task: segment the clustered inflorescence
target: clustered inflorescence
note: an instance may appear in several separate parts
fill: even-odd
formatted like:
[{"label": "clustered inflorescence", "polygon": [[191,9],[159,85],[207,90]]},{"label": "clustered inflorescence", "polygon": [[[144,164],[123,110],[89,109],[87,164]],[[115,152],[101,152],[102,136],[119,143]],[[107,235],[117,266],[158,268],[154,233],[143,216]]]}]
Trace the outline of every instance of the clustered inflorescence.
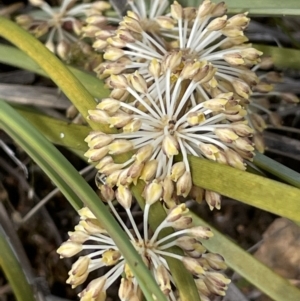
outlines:
[{"label": "clustered inflorescence", "polygon": [[[104,79],[111,91],[109,97],[101,100],[94,109],[89,110],[88,119],[107,125],[115,130],[113,134],[96,131],[91,132],[86,139],[89,149],[84,155],[95,164],[98,171],[97,180],[103,182],[99,186],[102,196],[169,300],[178,300],[175,283],[168,265],[168,257],[179,259],[192,274],[202,301],[209,301],[215,295],[223,296],[230,281],[218,271],[225,269],[223,258],[219,255],[206,252],[200,241],[212,237],[212,232],[207,228],[193,226],[191,217],[187,216],[188,209],[181,203],[188,197],[200,202],[204,198],[211,209],[221,209],[220,194],[193,185],[188,155],[204,158],[245,171],[247,161],[251,161],[254,155],[254,145],[252,137],[256,129],[253,108],[256,104],[251,105],[251,97],[259,94],[265,86],[255,74],[262,53],[248,44],[244,32],[250,21],[246,13],[227,17],[225,3],[214,4],[209,0],[204,0],[198,8],[182,6],[175,1],[168,10],[168,1],[153,0],[149,8],[144,1],[129,0],[130,11],[115,25],[115,20],[107,18],[101,13],[89,16],[82,30],[83,36],[94,39],[93,48],[103,54],[104,61],[94,69],[100,78]],[[105,300],[106,291],[113,282],[123,274],[118,296],[123,300],[142,300],[141,291],[135,278],[114,242],[88,208],[79,211],[81,221],[69,235],[69,239],[57,251],[63,257],[70,257],[84,250],[95,250],[79,258],[73,265],[67,282],[76,287],[86,280],[90,272],[105,266],[112,266],[105,275],[95,279],[79,294],[81,300]],[[130,187],[140,180],[146,184],[143,194],[146,203],[143,215],[143,233],[140,233],[130,210],[132,201]],[[151,235],[148,228],[148,217],[150,205],[161,200],[169,214]],[[115,198],[125,211],[133,229],[128,229],[112,203]],[[171,227],[175,232],[159,240],[158,236],[165,227]],[[184,256],[171,251],[174,246],[181,248]],[[119,155],[123,157],[121,162],[114,159]],[[85,244],[89,240],[92,244]]]},{"label": "clustered inflorescence", "polygon": [[[201,243],[202,239],[209,239],[213,234],[208,227],[192,227],[192,218],[185,215],[189,211],[183,203],[173,208],[151,236],[149,236],[148,225],[148,216],[149,208],[153,203],[153,199],[147,199],[146,206],[143,217],[143,234],[140,233],[130,210],[132,199],[131,193],[128,188],[120,186],[115,194],[120,205],[124,208],[131,223],[132,229],[128,229],[112,203],[114,196],[113,190],[105,188],[106,201],[117,219],[127,234],[130,240],[155,278],[162,291],[170,301],[176,301],[175,283],[170,272],[167,258],[174,258],[181,262],[194,277],[196,286],[202,301],[210,300],[209,298],[216,295],[224,296],[229,280],[220,271],[226,268],[223,258],[218,254],[208,253]],[[106,297],[106,290],[124,273],[119,290],[120,301],[137,301],[142,300],[141,293],[138,283],[115,244],[101,224],[87,207],[78,211],[81,219],[74,232],[69,232],[69,240],[63,243],[58,251],[62,258],[71,257],[84,250],[88,250],[89,254],[80,257],[73,265],[69,273],[68,283],[74,288],[85,282],[90,272],[100,268],[110,266],[111,268],[106,274],[91,281],[88,285],[79,295],[82,301],[104,301]],[[158,237],[161,231],[169,227],[174,228],[175,232],[160,239]],[[176,246],[183,250],[184,255],[175,254],[169,249]]]}]

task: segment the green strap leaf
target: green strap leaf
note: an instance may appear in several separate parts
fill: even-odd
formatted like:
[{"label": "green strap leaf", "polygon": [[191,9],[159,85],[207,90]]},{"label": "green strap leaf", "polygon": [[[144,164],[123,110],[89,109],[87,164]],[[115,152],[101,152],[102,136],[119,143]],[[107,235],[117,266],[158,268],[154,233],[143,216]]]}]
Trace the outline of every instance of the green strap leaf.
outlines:
[{"label": "green strap leaf", "polygon": [[82,202],[88,206],[99,220],[101,221],[123,255],[135,276],[144,294],[148,301],[161,300],[166,300],[163,294],[139,255],[124,232],[110,213],[104,204],[100,201],[97,195],[74,168],[53,145],[49,142],[31,125],[20,115],[6,103],[0,99],[0,127],[4,130],[29,154],[51,179],[68,199],[75,209],[79,208]]},{"label": "green strap leaf", "polygon": [[209,190],[212,190],[226,196],[250,205],[299,222],[300,220],[300,189],[275,181],[230,167],[195,157],[190,156],[189,160],[191,167],[192,175],[194,184]]},{"label": "green strap leaf", "polygon": [[209,227],[214,234],[213,238],[203,242],[203,245],[212,252],[220,254],[224,257],[227,264],[230,267],[243,277],[262,291],[276,301],[291,301],[300,300],[300,291],[285,279],[281,277],[238,246],[195,214],[190,213],[193,219],[195,225]]},{"label": "green strap leaf", "polygon": [[[300,15],[300,8],[298,0],[287,0],[283,1],[279,0],[250,0],[246,1],[236,0],[226,0],[226,4],[228,8],[228,14],[235,14],[245,12],[249,12],[250,15],[260,15],[267,16],[278,15],[276,16]],[[198,6],[203,1],[197,0],[180,0],[179,2],[187,6]]]},{"label": "green strap leaf", "polygon": [[7,237],[1,225],[0,226],[0,248],[1,252],[0,259],[0,265],[14,293],[17,300],[20,301],[35,301],[33,290],[29,284],[22,268],[22,266],[13,249],[9,243],[9,237]]}]

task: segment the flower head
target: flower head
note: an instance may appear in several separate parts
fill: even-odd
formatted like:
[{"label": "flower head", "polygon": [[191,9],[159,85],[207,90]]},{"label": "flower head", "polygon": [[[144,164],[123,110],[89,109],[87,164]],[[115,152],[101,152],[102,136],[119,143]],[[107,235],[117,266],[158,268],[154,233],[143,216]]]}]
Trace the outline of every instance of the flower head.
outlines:
[{"label": "flower head", "polygon": [[34,12],[30,14],[17,16],[16,22],[39,38],[47,34],[47,38],[45,44],[49,50],[59,55],[63,59],[68,59],[68,54],[70,51],[71,44],[77,43],[83,52],[86,51],[89,45],[79,40],[82,29],[84,23],[83,18],[87,16],[100,15],[111,6],[106,2],[102,1],[98,1],[91,3],[76,4],[77,0],[74,1],[70,0],[62,0],[60,7],[51,7],[45,0],[30,0],[30,4],[40,9],[42,11],[38,15]]},{"label": "flower head", "polygon": [[[201,299],[208,300],[211,295],[225,295],[227,284],[231,281],[219,272],[227,267],[219,254],[208,253],[201,243],[202,239],[208,239],[213,235],[208,227],[192,227],[192,219],[185,214],[189,211],[184,204],[175,207],[170,211],[165,219],[151,236],[148,229],[148,215],[150,207],[154,201],[149,199],[144,210],[143,221],[143,233],[140,233],[130,210],[130,193],[126,187],[120,185],[116,193],[117,200],[127,213],[132,229],[128,229],[113,205],[111,198],[106,200],[111,210],[127,234],[131,242],[155,278],[161,289],[168,299],[174,301],[176,300],[174,290],[175,284],[166,258],[171,257],[182,261],[187,270],[193,274]],[[74,288],[85,282],[90,272],[105,267],[112,267],[105,275],[91,281],[88,285],[79,295],[82,301],[87,300],[105,300],[106,290],[123,274],[119,290],[119,296],[121,300],[140,300],[140,289],[138,283],[128,265],[112,239],[92,213],[86,207],[78,211],[81,219],[74,232],[69,232],[69,240],[63,243],[57,252],[63,257],[71,257],[84,250],[89,251],[88,255],[81,256],[73,265],[67,281]],[[160,232],[168,226],[177,230],[164,238],[159,238]],[[172,252],[173,245],[183,249],[184,255],[179,255]],[[107,185],[103,185],[100,190],[105,193],[110,189]]]},{"label": "flower head", "polygon": [[[117,30],[111,32],[106,41],[104,57],[105,61],[96,69],[100,77],[108,77],[107,82],[112,91],[109,98],[102,100],[95,109],[89,111],[89,119],[107,124],[119,130],[117,134],[109,135],[93,131],[87,138],[90,149],[86,154],[90,161],[99,162],[96,166],[101,174],[105,174],[109,183],[115,185],[123,184],[128,185],[140,178],[147,183],[154,181],[162,186],[167,185],[164,201],[174,205],[177,196],[187,197],[193,188],[188,160],[188,155],[201,157],[244,170],[245,166],[244,160],[252,160],[254,148],[250,138],[253,132],[246,122],[248,99],[252,92],[251,88],[258,82],[256,74],[248,68],[259,62],[261,53],[246,43],[243,32],[250,21],[246,14],[240,14],[227,19],[224,2],[216,4],[206,0],[197,8],[184,8],[175,1],[171,8],[171,13],[163,16],[155,15],[155,26],[145,26],[146,15],[140,15],[137,10],[128,12]],[[107,160],[110,155],[122,154],[129,151],[135,152],[128,161],[122,164],[103,164],[102,160]],[[206,192],[205,197],[211,208],[220,208],[220,201],[213,201]],[[174,163],[174,156],[182,154],[182,158],[180,173]]]}]

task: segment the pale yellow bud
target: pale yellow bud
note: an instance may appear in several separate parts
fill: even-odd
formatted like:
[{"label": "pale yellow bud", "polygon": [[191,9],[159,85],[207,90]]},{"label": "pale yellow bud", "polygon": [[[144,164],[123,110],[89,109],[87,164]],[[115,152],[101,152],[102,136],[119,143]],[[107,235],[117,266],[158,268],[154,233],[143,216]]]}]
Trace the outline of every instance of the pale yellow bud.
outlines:
[{"label": "pale yellow bud", "polygon": [[102,224],[96,219],[92,219],[88,218],[90,219],[81,220],[79,223],[84,229],[86,232],[92,235],[97,234],[101,234],[106,233],[108,232],[104,229]]},{"label": "pale yellow bud", "polygon": [[149,65],[149,71],[152,76],[156,78],[158,78],[160,76],[161,70],[161,66],[160,62],[156,61],[158,60],[154,58],[154,60],[153,58]]},{"label": "pale yellow bud", "polygon": [[71,232],[72,231],[68,232],[69,238],[70,241],[80,244],[82,244],[87,240],[89,239],[89,234],[85,233],[87,232],[81,231],[77,231]]},{"label": "pale yellow bud", "polygon": [[226,292],[227,286],[231,281],[231,280],[227,278],[223,275],[221,273],[215,272],[210,272],[208,273],[207,273],[203,280],[208,289],[213,293],[220,296],[225,296]]},{"label": "pale yellow bud", "polygon": [[231,53],[225,54],[223,55],[223,59],[230,64],[234,66],[236,66],[243,65],[245,62],[242,56],[239,52],[234,52],[236,53]]},{"label": "pale yellow bud", "polygon": [[281,93],[280,95],[283,99],[285,101],[289,103],[298,103],[299,101],[299,100],[296,95],[295,95],[291,93]]},{"label": "pale yellow bud", "polygon": [[189,211],[189,210],[184,203],[177,206],[172,209],[171,210],[168,214],[166,218],[166,221],[170,223],[174,222],[179,219],[184,215],[188,213]]},{"label": "pale yellow bud", "polygon": [[34,6],[38,6],[36,7],[42,6],[45,2],[42,0],[29,0],[30,4]]},{"label": "pale yellow bud", "polygon": [[243,81],[238,79],[234,79],[231,83],[233,86],[237,94],[242,97],[246,99],[248,99],[252,92],[251,91],[250,87]]},{"label": "pale yellow bud", "polygon": [[144,163],[140,163],[136,161],[130,166],[130,167],[128,171],[127,176],[131,178],[135,178],[139,177],[141,173],[144,166]]},{"label": "pale yellow bud", "polygon": [[169,274],[164,265],[160,264],[156,269],[155,272],[157,281],[160,288],[163,293],[167,296],[168,296],[171,291],[171,286],[170,281]]},{"label": "pale yellow bud", "polygon": [[52,51],[50,52],[55,53],[55,45],[52,40],[48,40],[45,44],[45,45],[49,51]]},{"label": "pale yellow bud", "polygon": [[221,195],[218,193],[208,190],[206,190],[205,193],[205,199],[207,203],[209,206],[210,210],[213,210],[215,208],[219,210],[221,207]]},{"label": "pale yellow bud", "polygon": [[172,18],[165,16],[159,16],[155,18],[155,20],[159,25],[161,28],[169,30],[172,30],[174,27],[175,26],[174,21]]},{"label": "pale yellow bud", "polygon": [[88,110],[88,119],[90,120],[104,124],[108,124],[109,118],[110,118],[108,114],[104,111],[98,110]]},{"label": "pale yellow bud", "polygon": [[192,182],[191,173],[187,171],[177,180],[176,187],[177,195],[180,195],[184,197],[187,197],[192,187]]},{"label": "pale yellow bud", "polygon": [[67,258],[71,257],[75,255],[81,251],[83,247],[82,244],[77,243],[70,241],[65,241],[57,250],[57,252],[60,256],[60,258]]},{"label": "pale yellow bud", "polygon": [[117,190],[116,193],[116,197],[117,201],[121,204],[122,207],[126,209],[130,209],[132,202],[132,195],[129,189],[126,187],[122,185],[120,185]]},{"label": "pale yellow bud", "polygon": [[221,16],[225,14],[227,10],[226,5],[224,2],[220,2],[220,3],[214,5],[213,9],[210,11],[212,12],[210,12],[213,17],[217,17]]},{"label": "pale yellow bud", "polygon": [[254,131],[252,131],[254,130],[247,125],[242,123],[232,123],[231,126],[231,128],[237,135],[245,137],[252,135]]},{"label": "pale yellow bud", "polygon": [[97,104],[96,108],[102,110],[109,112],[111,114],[115,113],[120,107],[120,102],[117,100],[110,98],[106,98],[102,100],[101,101],[101,102]]},{"label": "pale yellow bud", "polygon": [[227,266],[224,261],[224,259],[220,254],[212,253],[208,253],[204,255],[204,257],[208,263],[211,268],[215,270],[224,270],[228,267]]},{"label": "pale yellow bud", "polygon": [[253,144],[249,139],[245,138],[239,138],[237,139],[232,142],[234,146],[235,146],[239,149],[243,150],[244,151],[248,151],[252,152],[254,149]]},{"label": "pale yellow bud", "polygon": [[92,8],[96,9],[97,10],[102,11],[109,10],[111,7],[110,3],[109,3],[105,1],[97,1],[92,3]]},{"label": "pale yellow bud", "polygon": [[176,1],[174,1],[174,2],[171,6],[171,15],[174,19],[179,20],[181,20],[183,16],[183,10],[181,5]]},{"label": "pale yellow bud", "polygon": [[255,148],[258,152],[263,153],[265,152],[265,143],[263,138],[261,134],[260,133],[256,133],[253,135],[253,139],[255,147]]},{"label": "pale yellow bud", "polygon": [[264,93],[268,93],[272,91],[273,91],[274,87],[273,85],[262,81],[260,82],[255,86],[253,90],[256,92]]},{"label": "pale yellow bud", "polygon": [[212,144],[209,144],[204,143],[200,144],[199,148],[205,157],[214,161],[216,161],[220,151],[219,148]]},{"label": "pale yellow bud", "polygon": [[112,163],[114,162],[111,156],[105,156],[104,158],[100,160],[98,164],[96,166],[97,169],[100,169],[107,165]]},{"label": "pale yellow bud", "polygon": [[172,71],[176,69],[181,63],[182,59],[182,52],[180,51],[175,51],[177,52],[172,52],[166,56],[166,57],[163,63],[164,67],[165,70],[170,69]]},{"label": "pale yellow bud", "polygon": [[139,119],[135,119],[131,121],[125,125],[122,129],[123,129],[123,133],[130,133],[134,132],[139,131],[142,125],[142,121]]},{"label": "pale yellow bud", "polygon": [[114,200],[115,196],[114,190],[107,184],[105,185],[99,185],[101,186],[97,188],[100,188],[100,192],[102,197],[106,202],[110,202]]},{"label": "pale yellow bud", "polygon": [[157,169],[158,163],[158,161],[154,159],[155,160],[153,160],[146,162],[142,170],[140,177],[140,179],[144,180],[146,182],[151,181],[154,177]]},{"label": "pale yellow bud", "polygon": [[134,291],[134,287],[133,283],[131,279],[122,278],[121,281],[119,288],[118,295],[121,300],[122,301],[139,301],[139,299],[133,299],[134,297],[135,292]]},{"label": "pale yellow bud", "polygon": [[195,226],[197,227],[193,227],[189,229],[188,228],[188,233],[193,237],[197,239],[210,239],[208,238],[213,237],[213,232],[209,229],[211,228],[200,226]]},{"label": "pale yellow bud", "polygon": [[243,13],[235,15],[228,20],[228,24],[229,26],[240,27],[244,29],[247,27],[250,21],[250,20],[247,16],[248,13],[246,12],[247,13]]},{"label": "pale yellow bud", "polygon": [[198,261],[196,259],[188,257],[183,257],[182,261],[184,265],[187,269],[189,271],[194,275],[196,276],[200,276],[205,274],[205,271]]},{"label": "pale yellow bud", "polygon": [[154,180],[154,181],[146,185],[144,190],[143,193],[143,197],[144,197],[147,204],[151,205],[161,199],[163,193],[163,189],[162,184]]},{"label": "pale yellow bud", "polygon": [[121,171],[122,172],[121,168],[120,170],[117,170],[109,174],[106,179],[106,183],[111,187],[115,186],[118,182]]},{"label": "pale yellow bud", "polygon": [[134,89],[135,90],[140,93],[144,93],[143,94],[147,93],[148,90],[146,81],[144,79],[138,72],[139,71],[135,71],[135,73],[130,76],[130,81]]},{"label": "pale yellow bud", "polygon": [[204,189],[200,187],[193,185],[192,184],[191,192],[190,190],[189,196],[198,203],[201,203],[204,198]]},{"label": "pale yellow bud", "polygon": [[216,98],[208,100],[204,102],[203,103],[203,107],[207,109],[209,109],[213,111],[219,111],[224,110],[226,103],[227,105],[228,100],[224,98]]},{"label": "pale yellow bud", "polygon": [[109,154],[114,155],[121,154],[129,151],[133,149],[134,147],[133,143],[129,140],[123,139],[117,139],[112,142],[112,143],[108,145],[109,153]]},{"label": "pale yellow bud", "polygon": [[81,298],[80,301],[105,301],[105,291],[103,291],[107,278],[104,276],[102,276],[91,281],[85,289],[80,293],[77,295]]},{"label": "pale yellow bud", "polygon": [[80,216],[81,219],[93,218],[93,219],[97,218],[95,216],[88,207],[84,207],[82,208],[77,211]]},{"label": "pale yellow bud", "polygon": [[203,123],[206,119],[205,114],[204,114],[201,112],[192,112],[187,115],[187,121],[189,125],[193,126]]},{"label": "pale yellow bud", "polygon": [[121,254],[118,250],[110,249],[108,250],[106,250],[102,255],[102,259],[101,259],[103,263],[107,266],[115,265],[119,260],[121,256]]},{"label": "pale yellow bud", "polygon": [[217,31],[223,28],[226,24],[227,17],[225,14],[224,16],[217,18],[213,19],[207,26],[206,29],[210,31]]},{"label": "pale yellow bud", "polygon": [[86,278],[88,275],[88,269],[91,259],[87,256],[80,256],[77,261],[73,264],[71,269],[69,273],[69,275],[71,274],[73,275],[80,276],[84,274],[86,274]]},{"label": "pale yellow bud", "polygon": [[110,47],[107,47],[103,56],[104,59],[107,60],[111,61],[115,61],[119,59],[124,55],[124,51],[121,49],[114,47],[108,46]]},{"label": "pale yellow bud", "polygon": [[93,41],[92,47],[96,50],[100,51],[105,49],[106,48],[108,44],[106,40],[98,39],[94,42]]},{"label": "pale yellow bud", "polygon": [[133,116],[122,112],[118,112],[113,115],[113,116],[108,119],[110,126],[111,127],[121,128],[127,125],[133,118]]},{"label": "pale yellow bud", "polygon": [[225,152],[225,154],[227,161],[229,165],[238,169],[245,170],[246,168],[242,158],[236,151],[229,149],[228,148]]},{"label": "pale yellow bud", "polygon": [[87,157],[89,162],[96,162],[100,160],[108,154],[109,148],[106,146],[105,146],[98,149],[90,149],[83,155],[86,157]]},{"label": "pale yellow bud", "polygon": [[204,0],[201,4],[198,9],[197,16],[198,17],[202,18],[203,17],[208,15],[212,9],[213,7],[213,5],[210,0]]},{"label": "pale yellow bud", "polygon": [[174,184],[170,177],[171,176],[168,176],[164,178],[163,183],[163,198],[164,202],[168,204],[172,199],[173,194],[174,190]]},{"label": "pale yellow bud", "polygon": [[162,148],[167,157],[169,158],[173,156],[178,154],[179,152],[179,145],[177,140],[172,136],[168,134],[164,137],[162,144]]},{"label": "pale yellow bud", "polygon": [[141,26],[139,21],[130,17],[126,16],[125,15],[122,22],[120,22],[120,25],[124,25],[128,30],[138,33],[142,33],[143,31],[142,27]]},{"label": "pale yellow bud", "polygon": [[220,140],[226,143],[230,143],[235,140],[239,138],[239,137],[234,131],[227,128],[216,128],[214,131],[214,132],[218,137]]},{"label": "pale yellow bud", "polygon": [[178,182],[176,181],[184,174],[185,170],[185,166],[184,162],[178,162],[174,164],[173,165],[171,171],[171,178],[174,182]]},{"label": "pale yellow bud", "polygon": [[257,131],[262,132],[265,128],[266,130],[267,126],[265,120],[258,114],[250,114],[249,117],[253,126]]},{"label": "pale yellow bud", "polygon": [[109,175],[115,171],[119,170],[123,168],[123,165],[121,164],[109,163],[109,164],[102,166],[104,167],[98,168],[98,165],[96,165],[96,168],[99,169],[99,172],[105,174],[105,175]]}]

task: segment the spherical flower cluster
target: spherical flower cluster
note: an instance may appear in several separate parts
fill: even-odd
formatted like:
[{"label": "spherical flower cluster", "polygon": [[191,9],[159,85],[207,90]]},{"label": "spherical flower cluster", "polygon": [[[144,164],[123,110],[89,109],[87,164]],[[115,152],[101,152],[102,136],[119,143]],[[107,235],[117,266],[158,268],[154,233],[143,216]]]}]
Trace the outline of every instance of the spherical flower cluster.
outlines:
[{"label": "spherical flower cluster", "polygon": [[[107,177],[107,183],[112,186],[121,184],[128,185],[140,178],[149,185],[153,182],[163,187],[161,198],[168,204],[174,205],[178,196],[187,197],[193,190],[188,155],[202,157],[245,170],[245,160],[252,160],[254,153],[254,146],[250,139],[253,131],[247,124],[247,107],[253,86],[257,84],[259,78],[248,68],[259,62],[261,53],[246,43],[243,32],[250,21],[245,14],[240,14],[227,19],[224,3],[215,4],[206,0],[197,8],[184,8],[176,2],[171,6],[171,13],[163,16],[155,15],[155,25],[148,26],[147,15],[139,15],[137,11],[129,11],[117,29],[109,32],[105,39],[104,55],[105,61],[96,69],[101,77],[108,77],[107,84],[112,90],[109,98],[101,100],[96,109],[89,111],[89,119],[106,124],[119,130],[117,134],[107,135],[97,131],[90,133],[86,140],[90,148],[86,155],[90,162],[97,162],[96,168]],[[205,198],[211,209],[220,207],[220,197],[215,193],[206,191]],[[111,155],[118,155],[130,151],[135,152],[130,159],[122,164],[115,164]],[[182,160],[174,165],[174,156],[182,154]]]},{"label": "spherical flower cluster", "polygon": [[[230,280],[219,272],[227,267],[219,254],[208,253],[200,241],[204,239],[208,239],[213,235],[209,228],[198,226],[192,227],[192,218],[186,215],[188,211],[184,204],[174,207],[151,236],[148,229],[148,215],[149,209],[154,199],[148,199],[143,217],[143,233],[140,233],[130,210],[132,197],[129,189],[124,186],[119,186],[116,192],[116,197],[119,203],[125,210],[132,227],[129,230],[111,202],[115,192],[105,184],[101,189],[111,210],[127,234],[130,240],[155,278],[162,291],[170,301],[176,301],[176,287],[169,268],[166,258],[171,257],[181,261],[189,272],[193,274],[201,300],[208,301],[215,295],[224,296]],[[57,252],[64,258],[73,256],[84,250],[89,254],[81,256],[73,265],[69,273],[68,283],[74,288],[84,283],[90,272],[107,266],[112,268],[102,276],[91,281],[79,295],[82,301],[91,300],[104,301],[106,297],[106,290],[122,275],[121,283],[119,289],[119,296],[122,301],[129,300],[142,301],[141,293],[138,283],[122,255],[113,241],[105,230],[89,209],[85,207],[79,211],[81,219],[74,232],[69,232],[69,240],[63,243]],[[162,230],[169,227],[173,228],[175,232],[159,240],[158,236]],[[181,248],[185,255],[174,254],[169,248],[175,246]]]},{"label": "spherical flower cluster", "polygon": [[45,46],[51,51],[57,54],[64,60],[68,59],[68,55],[72,44],[77,43],[83,52],[86,51],[90,51],[89,45],[79,40],[82,33],[82,28],[85,22],[83,18],[102,15],[102,12],[110,8],[109,2],[102,1],[98,1],[91,3],[84,3],[76,5],[76,1],[68,0],[63,0],[59,7],[51,7],[45,0],[30,0],[30,4],[40,9],[40,10],[38,15],[36,10],[29,14],[16,16],[16,22],[24,28],[39,38],[47,35]]}]

